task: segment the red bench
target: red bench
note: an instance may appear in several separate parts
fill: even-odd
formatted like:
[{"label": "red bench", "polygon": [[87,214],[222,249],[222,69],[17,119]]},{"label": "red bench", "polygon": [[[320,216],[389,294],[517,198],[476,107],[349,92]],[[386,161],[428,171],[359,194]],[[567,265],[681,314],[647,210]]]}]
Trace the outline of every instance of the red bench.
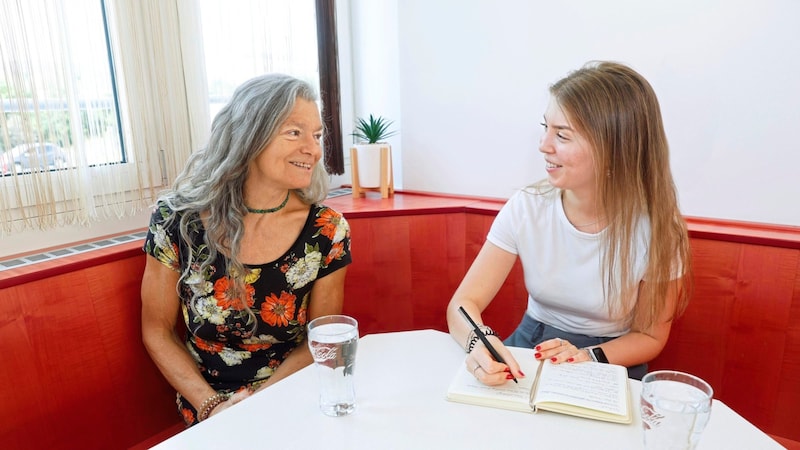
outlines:
[{"label": "red bench", "polygon": [[[174,392],[152,363],[141,342],[139,285],[145,261],[139,241],[19,269],[0,272],[0,417],[0,440],[5,448],[48,449],[147,448],[183,429],[174,405]],[[673,368],[694,373],[709,381],[720,399],[768,434],[800,441],[800,428],[793,413],[800,400],[800,228],[690,219],[697,291],[685,315],[676,321],[668,345],[650,368]],[[446,331],[443,309],[484,240],[487,230],[502,202],[398,193],[390,200],[335,198],[328,203],[346,214],[352,228],[354,261],[347,276],[345,312],[358,318],[362,333],[428,328]],[[503,336],[511,332],[525,307],[526,295],[518,266],[484,316]],[[780,443],[789,447],[797,443],[785,440]]]}]

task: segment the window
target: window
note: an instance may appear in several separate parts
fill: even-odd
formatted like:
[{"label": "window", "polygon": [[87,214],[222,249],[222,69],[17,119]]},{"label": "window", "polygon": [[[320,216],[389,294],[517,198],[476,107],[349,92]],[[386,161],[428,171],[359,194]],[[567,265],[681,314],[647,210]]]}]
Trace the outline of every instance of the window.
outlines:
[{"label": "window", "polygon": [[330,173],[340,174],[344,172],[340,130],[336,35],[334,4],[333,0],[241,0],[234,2],[223,0],[200,0],[202,22],[205,71],[208,80],[209,110],[211,119],[229,99],[236,87],[249,78],[268,72],[282,72],[306,80],[320,91],[324,107],[323,115],[326,123],[325,160]]},{"label": "window", "polygon": [[[0,75],[0,94],[2,101],[0,152],[3,156],[0,171],[3,176],[45,169],[62,169],[84,158],[91,164],[121,162],[123,158],[119,137],[119,127],[112,73],[106,42],[105,25],[102,3],[96,0],[75,2],[76,7],[68,8],[62,4],[36,0],[24,2],[3,2],[4,17],[19,17],[17,21],[8,21],[0,41],[3,71]],[[55,151],[62,153],[56,158],[52,158]]]},{"label": "window", "polygon": [[233,2],[222,0],[201,0],[199,4],[201,10],[205,67],[209,90],[210,112],[212,118],[229,99],[236,87],[248,79],[265,73],[276,72],[286,73],[304,80],[319,88],[315,9],[314,0],[240,0]]},{"label": "window", "polygon": [[103,5],[98,0],[57,1],[31,0],[24,2],[0,1],[4,24],[0,33],[0,106],[0,183],[2,190],[0,197],[0,228],[2,232],[33,227],[51,227],[65,218],[79,220],[69,215],[83,205],[95,203],[93,199],[86,201],[98,191],[85,188],[83,182],[91,165],[121,163],[124,159],[120,138],[120,126],[106,36]]},{"label": "window", "polygon": [[[338,121],[338,76],[335,70],[335,23],[332,0],[222,2],[214,0],[142,2],[138,0],[30,0],[0,2],[4,25],[0,31],[0,55],[3,67],[0,79],[0,236],[21,229],[53,228],[63,224],[85,224],[107,217],[122,217],[150,206],[161,189],[170,184],[192,150],[204,144],[215,105],[248,77],[266,71],[285,71],[312,81],[324,80],[320,89],[326,109],[326,163],[338,173],[331,163],[341,159],[341,140]],[[237,37],[250,42],[249,56],[241,56],[245,45],[222,40]],[[253,40],[243,33],[248,31],[262,36]],[[248,27],[239,27],[244,14]],[[321,41],[326,51],[316,51]]]}]

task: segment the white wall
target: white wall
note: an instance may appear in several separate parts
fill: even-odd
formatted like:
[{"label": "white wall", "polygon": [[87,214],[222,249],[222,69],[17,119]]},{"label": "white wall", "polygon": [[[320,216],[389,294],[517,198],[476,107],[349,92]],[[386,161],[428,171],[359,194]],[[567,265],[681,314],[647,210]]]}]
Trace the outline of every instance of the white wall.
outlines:
[{"label": "white wall", "polygon": [[[613,59],[632,65],[650,80],[660,97],[672,150],[672,162],[684,215],[795,225],[800,225],[800,146],[797,131],[800,126],[800,0],[574,0],[567,2],[527,0],[340,0],[337,4],[341,57],[343,132],[347,144],[353,117],[377,113],[395,120],[401,135],[391,139],[397,188],[506,198],[516,189],[544,176],[542,159],[536,148],[549,85],[589,59]],[[0,243],[0,257],[145,227],[149,213],[144,212],[129,220],[111,220],[88,227],[66,227],[54,231],[18,233]],[[334,186],[351,181],[348,173],[333,180]]]},{"label": "white wall", "polygon": [[[355,113],[361,115],[381,109],[393,114],[400,111],[403,181],[398,188],[507,198],[514,190],[544,176],[543,161],[536,148],[549,85],[590,59],[611,59],[629,64],[646,76],[659,94],[672,153],[672,163],[684,215],[795,225],[800,225],[800,146],[796,131],[800,124],[800,2],[793,0],[666,0],[642,2],[634,0],[575,0],[568,2],[521,0],[370,0],[351,0],[353,22],[352,44],[356,102]],[[358,30],[380,5],[395,15],[398,39],[385,32],[387,47],[380,49],[380,33],[361,35]],[[391,72],[384,81],[381,66],[375,67],[367,56],[383,52],[383,65],[397,44],[398,84],[394,84]],[[385,13],[375,15],[376,23],[391,32],[394,26]]]},{"label": "white wall", "polygon": [[[348,30],[350,55],[340,52],[342,72],[352,71],[352,84],[346,85],[342,82],[342,96],[350,93],[354,108],[350,117],[345,110],[342,115],[343,136],[345,137],[345,152],[349,156],[349,149],[353,141],[351,135],[356,117],[366,118],[371,114],[384,117],[393,121],[392,130],[402,131],[403,126],[401,112],[401,87],[398,56],[399,50],[398,20],[397,0],[350,0],[350,13]],[[387,140],[392,145],[393,167],[395,186],[403,186],[402,141],[398,136]],[[351,183],[349,172],[344,183]],[[347,4],[347,0],[337,2],[337,4]],[[338,26],[343,23],[337,19]]]}]

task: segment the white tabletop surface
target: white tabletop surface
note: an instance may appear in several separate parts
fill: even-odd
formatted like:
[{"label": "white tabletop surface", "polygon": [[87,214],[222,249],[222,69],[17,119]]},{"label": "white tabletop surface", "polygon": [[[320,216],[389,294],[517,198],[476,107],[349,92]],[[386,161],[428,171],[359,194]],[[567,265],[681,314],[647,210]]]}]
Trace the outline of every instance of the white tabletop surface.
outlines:
[{"label": "white tabletop surface", "polygon": [[[344,417],[327,417],[318,410],[318,388],[315,368],[310,366],[265,390],[154,447],[158,449],[344,449],[520,449],[543,448],[574,449],[638,449],[643,448],[639,409],[640,382],[632,381],[635,420],[629,425],[615,424],[545,412],[532,414],[450,402],[445,399],[446,390],[456,370],[463,370],[464,352],[448,334],[432,330],[413,331],[363,336],[359,343],[355,373],[357,408],[354,414]],[[714,400],[710,420],[697,449],[782,449],[780,445],[720,401]]]}]

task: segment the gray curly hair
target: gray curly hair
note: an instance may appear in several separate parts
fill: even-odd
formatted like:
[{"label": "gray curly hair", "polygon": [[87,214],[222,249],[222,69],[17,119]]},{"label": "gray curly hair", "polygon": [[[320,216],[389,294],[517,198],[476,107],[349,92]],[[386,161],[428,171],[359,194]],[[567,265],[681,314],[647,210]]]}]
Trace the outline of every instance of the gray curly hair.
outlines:
[{"label": "gray curly hair", "polygon": [[[227,272],[237,293],[243,293],[245,270],[238,258],[243,231],[243,218],[246,213],[243,196],[243,188],[250,164],[276,136],[279,126],[288,118],[298,98],[319,103],[319,98],[316,91],[305,81],[283,74],[268,74],[247,80],[235,90],[228,104],[221,109],[213,120],[208,144],[191,155],[170,189],[161,194],[160,200],[174,211],[168,222],[180,215],[179,227],[182,240],[191,247],[189,231],[192,227],[199,225],[200,213],[204,213],[206,234],[204,256],[198,261],[192,261],[198,255],[188,255],[189,260],[180,280],[188,283],[191,267],[198,262],[201,274],[221,253],[226,255],[228,260]],[[310,205],[322,201],[328,194],[328,175],[321,160],[314,166],[310,186],[295,191],[303,202]],[[193,290],[195,299],[201,290]]]}]

